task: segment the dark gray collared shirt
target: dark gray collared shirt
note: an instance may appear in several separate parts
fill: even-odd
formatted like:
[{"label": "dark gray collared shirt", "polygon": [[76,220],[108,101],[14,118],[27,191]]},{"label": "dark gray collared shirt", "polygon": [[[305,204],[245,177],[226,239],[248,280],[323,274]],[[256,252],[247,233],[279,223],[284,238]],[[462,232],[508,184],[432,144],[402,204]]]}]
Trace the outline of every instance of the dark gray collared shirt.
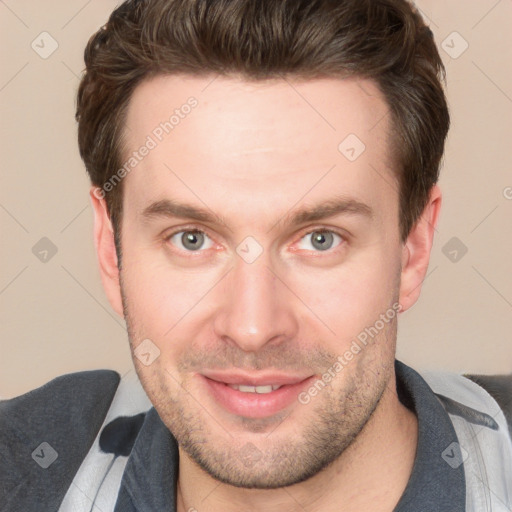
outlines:
[{"label": "dark gray collared shirt", "polygon": [[[100,429],[120,381],[120,375],[110,370],[98,370],[64,375],[22,396],[0,402],[0,510],[7,512],[57,511],[76,473]],[[457,438],[450,419],[441,402],[418,372],[396,360],[397,390],[400,400],[417,415],[419,428],[418,444],[413,470],[406,488],[393,512],[465,512],[465,479],[463,465],[453,468],[443,459],[442,454]],[[151,408],[147,413],[134,417],[131,426],[118,435],[113,431],[114,444],[121,454],[131,450],[123,475],[115,512],[159,512],[176,510],[176,488],[179,465],[178,447],[175,439],[163,423],[155,409]],[[58,457],[45,469],[43,463],[54,454],[43,443],[47,443],[58,452]],[[121,446],[124,435],[128,440],[126,446]]]}]

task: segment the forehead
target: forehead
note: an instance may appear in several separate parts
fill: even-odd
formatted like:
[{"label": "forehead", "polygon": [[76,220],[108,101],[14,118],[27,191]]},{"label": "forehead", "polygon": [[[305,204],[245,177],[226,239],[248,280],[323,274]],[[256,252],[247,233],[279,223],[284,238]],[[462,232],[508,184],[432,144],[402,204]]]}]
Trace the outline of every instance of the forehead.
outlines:
[{"label": "forehead", "polygon": [[[246,140],[243,148],[239,148],[242,141],[237,135],[258,135],[258,139],[254,139],[254,149],[261,150],[261,140],[266,134],[272,136],[273,146],[284,142],[287,147],[299,149],[316,132],[313,139],[323,138],[326,144],[337,146],[336,142],[347,133],[354,133],[372,143],[377,142],[367,133],[380,124],[373,136],[384,135],[387,123],[376,123],[388,114],[386,100],[373,81],[356,78],[339,79],[331,78],[296,81],[289,79],[279,79],[249,82],[244,80],[217,76],[197,77],[174,75],[170,76],[158,76],[145,81],[136,88],[129,103],[126,125],[129,142],[136,142],[170,119],[174,113],[179,118],[173,120],[173,137],[182,139],[179,134],[190,135],[188,127],[194,128],[195,136],[203,142],[210,140],[215,144],[221,139],[224,146],[231,146],[237,154],[237,149],[250,150]],[[188,121],[184,123],[182,110],[190,110],[185,106],[192,97],[197,103]],[[227,134],[231,135],[226,140],[222,137]],[[180,131],[174,129],[181,125]]]},{"label": "forehead", "polygon": [[[289,204],[308,194],[310,199],[327,194],[336,186],[336,192],[351,196],[366,195],[368,200],[380,193],[374,185],[382,186],[382,174],[390,183],[394,179],[388,152],[389,110],[383,95],[372,81],[357,79],[324,79],[301,81],[282,79],[254,82],[217,76],[195,77],[177,75],[156,77],[144,82],[136,88],[129,104],[125,128],[125,160],[145,145],[151,147],[126,176],[125,198],[140,209],[169,195],[186,195],[198,205],[198,199],[215,197],[234,208],[249,204],[252,200],[275,208],[276,201]],[[284,202],[283,194],[290,197]]]}]

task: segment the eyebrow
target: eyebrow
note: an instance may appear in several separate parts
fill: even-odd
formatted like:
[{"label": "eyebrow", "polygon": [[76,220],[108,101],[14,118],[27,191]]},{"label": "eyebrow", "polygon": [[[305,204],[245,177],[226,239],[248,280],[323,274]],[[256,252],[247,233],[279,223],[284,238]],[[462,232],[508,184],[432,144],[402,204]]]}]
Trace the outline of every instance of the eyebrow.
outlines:
[{"label": "eyebrow", "polygon": [[[289,225],[294,226],[309,222],[314,222],[338,215],[357,215],[371,220],[374,216],[374,211],[370,206],[360,201],[350,198],[339,196],[333,198],[327,199],[320,204],[311,206],[307,206],[297,211],[291,211],[279,220],[275,225]],[[227,225],[226,220],[221,216],[214,214],[211,210],[184,203],[171,199],[163,199],[152,203],[143,210],[141,215],[144,221],[149,221],[155,218],[177,218],[188,219],[199,222],[214,224],[219,223]]]}]

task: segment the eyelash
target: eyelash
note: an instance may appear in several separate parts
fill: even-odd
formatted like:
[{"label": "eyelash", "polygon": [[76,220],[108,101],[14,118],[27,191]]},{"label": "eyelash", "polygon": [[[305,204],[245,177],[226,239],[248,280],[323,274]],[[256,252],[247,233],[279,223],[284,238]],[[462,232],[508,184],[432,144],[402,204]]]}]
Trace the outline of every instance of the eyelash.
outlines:
[{"label": "eyelash", "polygon": [[[333,233],[341,238],[339,245],[332,249],[329,249],[325,251],[318,251],[308,250],[307,252],[314,253],[319,256],[323,253],[330,255],[337,252],[347,241],[347,236],[337,230],[325,227],[317,227],[304,233],[300,236],[299,241],[309,235],[316,233]],[[198,228],[194,226],[185,226],[178,229],[167,235],[165,235],[164,240],[166,243],[170,243],[171,238],[177,234],[186,232],[199,233],[207,235],[215,244],[214,240],[207,231]],[[175,249],[177,252],[189,254],[193,257],[197,257],[207,250],[190,251],[186,251],[179,249]],[[197,256],[193,255],[197,252]]]}]

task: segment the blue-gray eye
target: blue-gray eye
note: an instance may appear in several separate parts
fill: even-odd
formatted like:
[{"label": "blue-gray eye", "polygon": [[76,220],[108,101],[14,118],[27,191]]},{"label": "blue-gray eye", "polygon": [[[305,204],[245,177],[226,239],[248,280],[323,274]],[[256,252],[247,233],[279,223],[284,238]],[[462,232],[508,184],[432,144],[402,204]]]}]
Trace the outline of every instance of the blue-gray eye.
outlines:
[{"label": "blue-gray eye", "polygon": [[332,247],[336,236],[340,241],[344,241],[341,236],[331,231],[327,230],[317,230],[306,234],[302,240],[307,240],[309,237],[311,240],[311,245],[313,249],[306,247],[301,247],[302,249],[311,250],[317,250],[323,252],[330,250]]},{"label": "blue-gray eye", "polygon": [[[207,249],[211,247],[213,243],[206,234],[200,231],[194,230],[182,230],[172,235],[169,239],[175,246],[179,242],[182,246],[178,248],[188,251],[197,251],[201,249]],[[209,241],[211,245],[204,246],[205,241]]]}]

